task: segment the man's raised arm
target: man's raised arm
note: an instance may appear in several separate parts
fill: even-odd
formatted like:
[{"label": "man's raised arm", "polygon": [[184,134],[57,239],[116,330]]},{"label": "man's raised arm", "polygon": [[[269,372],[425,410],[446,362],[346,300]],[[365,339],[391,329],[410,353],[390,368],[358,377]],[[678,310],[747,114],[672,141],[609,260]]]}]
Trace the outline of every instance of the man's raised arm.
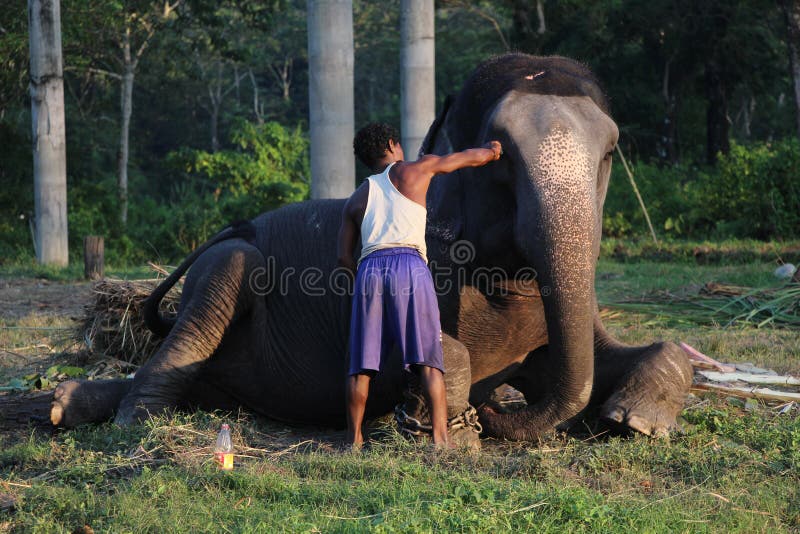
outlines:
[{"label": "man's raised arm", "polygon": [[492,161],[498,160],[502,153],[502,145],[497,141],[491,141],[482,147],[469,149],[444,156],[426,155],[413,164],[418,165],[420,171],[433,175],[453,172],[461,168],[482,166]]}]

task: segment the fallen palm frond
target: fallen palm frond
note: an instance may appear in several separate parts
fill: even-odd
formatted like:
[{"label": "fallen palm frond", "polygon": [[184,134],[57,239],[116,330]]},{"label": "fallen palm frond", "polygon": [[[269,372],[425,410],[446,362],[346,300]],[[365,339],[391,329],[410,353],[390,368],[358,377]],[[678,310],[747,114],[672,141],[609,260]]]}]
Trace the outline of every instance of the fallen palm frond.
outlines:
[{"label": "fallen palm frond", "polygon": [[[129,281],[109,279],[104,279],[94,283],[92,289],[94,300],[86,306],[84,316],[76,333],[77,338],[84,341],[92,356],[112,359],[134,365],[142,365],[157,349],[163,340],[151,332],[144,324],[142,314],[144,302],[161,280],[155,279]],[[179,302],[180,288],[179,283],[162,300],[160,309],[163,316],[175,316]]]},{"label": "fallen palm frond", "polygon": [[720,324],[727,326],[738,324],[749,324],[758,327],[770,326],[781,327],[800,327],[800,284],[792,283],[777,287],[767,288],[749,288],[719,284],[711,281],[693,294],[684,294],[680,295],[666,291],[661,291],[633,300],[628,300],[607,304],[610,309],[624,310],[651,315],[674,317],[676,321],[700,324]]},{"label": "fallen palm frond", "polygon": [[740,322],[754,323],[759,327],[770,325],[776,325],[800,327],[800,284],[789,284],[780,288],[766,289],[754,289],[741,295],[730,298],[726,304],[717,310],[716,314],[729,318],[729,324]]}]

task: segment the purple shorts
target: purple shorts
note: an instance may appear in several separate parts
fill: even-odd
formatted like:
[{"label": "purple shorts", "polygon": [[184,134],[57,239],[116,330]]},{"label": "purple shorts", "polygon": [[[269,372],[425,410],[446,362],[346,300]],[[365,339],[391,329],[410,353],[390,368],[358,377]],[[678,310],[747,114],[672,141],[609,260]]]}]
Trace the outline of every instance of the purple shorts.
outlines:
[{"label": "purple shorts", "polygon": [[437,298],[429,268],[416,250],[407,246],[376,250],[362,260],[358,268],[353,296],[349,346],[350,356],[349,376],[366,371],[378,371],[382,362],[396,343],[402,353],[405,369],[412,365],[423,365],[436,368],[444,372],[440,320]]}]

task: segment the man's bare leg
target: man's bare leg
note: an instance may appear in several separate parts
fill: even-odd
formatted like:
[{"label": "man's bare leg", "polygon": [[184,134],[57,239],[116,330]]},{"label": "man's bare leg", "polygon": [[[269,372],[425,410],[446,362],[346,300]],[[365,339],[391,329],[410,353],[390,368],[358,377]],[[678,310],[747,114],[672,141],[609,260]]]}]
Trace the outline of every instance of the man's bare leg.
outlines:
[{"label": "man's bare leg", "polygon": [[418,368],[422,389],[429,407],[431,418],[433,438],[434,444],[438,446],[447,447],[449,443],[449,438],[447,428],[447,413],[446,390],[442,372],[438,369],[429,366],[419,365]]},{"label": "man's bare leg", "polygon": [[363,444],[362,426],[363,422],[371,377],[369,374],[356,374],[348,377],[346,391],[347,432],[346,437],[347,443],[351,444],[354,449],[359,449]]}]

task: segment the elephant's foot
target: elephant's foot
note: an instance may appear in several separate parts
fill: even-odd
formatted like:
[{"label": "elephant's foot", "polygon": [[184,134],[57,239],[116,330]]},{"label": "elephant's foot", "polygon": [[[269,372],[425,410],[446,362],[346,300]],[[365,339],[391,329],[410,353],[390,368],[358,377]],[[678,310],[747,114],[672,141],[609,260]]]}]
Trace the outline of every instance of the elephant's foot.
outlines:
[{"label": "elephant's foot", "polygon": [[72,380],[59,384],[54,392],[50,412],[50,420],[53,425],[71,428],[82,424],[106,421],[114,415],[123,397],[128,393],[132,384],[131,380],[121,379],[117,380],[88,381],[84,380]]},{"label": "elephant's foot", "polygon": [[630,371],[620,379],[611,395],[601,407],[600,418],[615,428],[625,431],[633,430],[652,437],[665,437],[678,426],[676,419],[683,407],[687,393],[692,381],[693,370],[685,352],[677,344],[666,342],[655,344],[643,354]]},{"label": "elephant's foot", "polygon": [[448,433],[450,442],[454,448],[468,448],[476,450],[481,449],[480,439],[480,435],[483,430],[481,425],[478,420],[478,411],[473,407],[469,405],[464,412],[448,420]]}]

